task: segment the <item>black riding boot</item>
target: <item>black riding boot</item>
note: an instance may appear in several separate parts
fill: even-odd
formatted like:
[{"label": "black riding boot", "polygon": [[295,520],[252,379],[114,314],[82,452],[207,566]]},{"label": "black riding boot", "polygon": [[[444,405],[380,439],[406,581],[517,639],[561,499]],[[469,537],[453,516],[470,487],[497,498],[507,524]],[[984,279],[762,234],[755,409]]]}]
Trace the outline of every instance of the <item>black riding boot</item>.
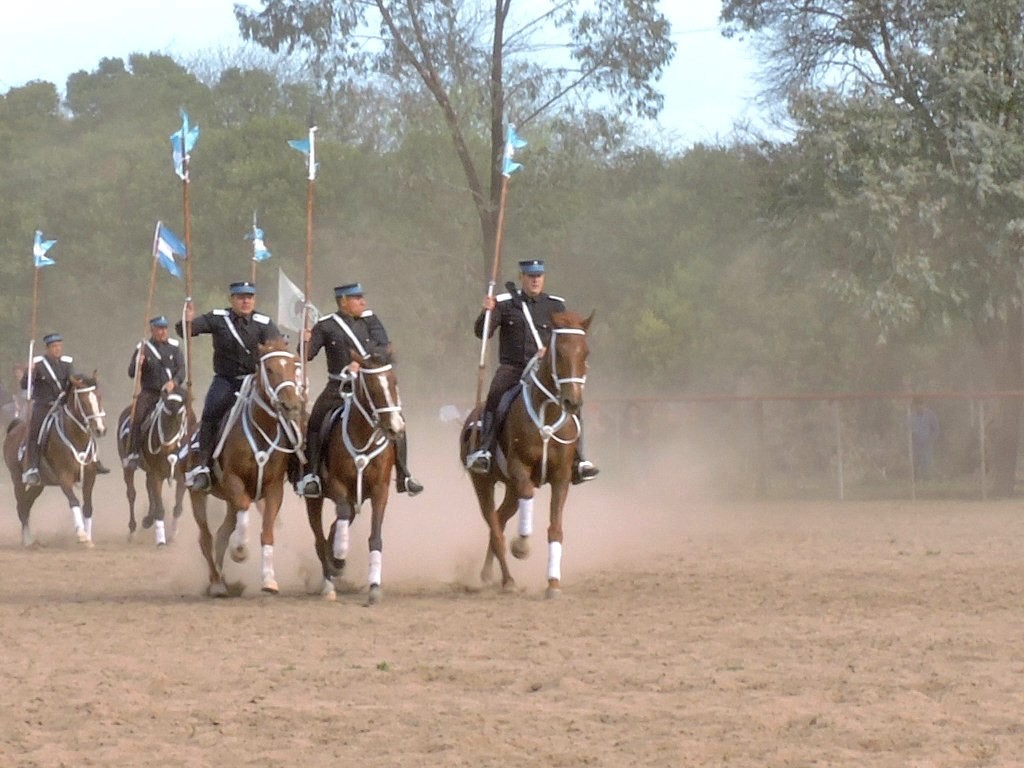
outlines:
[{"label": "black riding boot", "polygon": [[424,487],[413,478],[407,467],[407,439],[404,431],[395,441],[396,488],[399,493],[407,493],[411,497],[416,495],[423,491]]},{"label": "black riding boot", "polygon": [[576,445],[573,467],[572,480],[572,484],[579,484],[593,479],[599,474],[600,470],[584,457],[583,425],[582,418],[579,419],[580,433]]},{"label": "black riding boot", "polygon": [[192,470],[186,475],[186,479],[191,479],[191,489],[198,491],[208,491],[212,486],[212,480],[210,474],[210,466],[217,424],[201,420],[199,432],[198,448],[196,452],[196,462]]},{"label": "black riding boot", "polygon": [[296,485],[296,492],[305,497],[314,498],[322,496],[322,485],[319,475],[321,441],[317,430],[308,430],[306,436],[306,463],[303,469],[303,475]]},{"label": "black riding boot", "polygon": [[484,474],[490,471],[495,439],[495,417],[490,412],[485,412],[481,418],[481,425],[478,435],[477,448],[467,455],[467,468],[472,472]]}]

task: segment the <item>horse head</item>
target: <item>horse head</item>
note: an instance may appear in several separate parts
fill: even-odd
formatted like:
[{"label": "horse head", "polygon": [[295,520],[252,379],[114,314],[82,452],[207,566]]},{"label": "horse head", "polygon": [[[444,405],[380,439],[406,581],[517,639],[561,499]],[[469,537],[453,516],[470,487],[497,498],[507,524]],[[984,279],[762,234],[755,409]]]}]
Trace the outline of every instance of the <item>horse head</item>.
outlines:
[{"label": "horse head", "polygon": [[268,402],[279,418],[292,422],[299,420],[302,403],[298,390],[297,375],[298,368],[296,356],[288,350],[286,342],[281,338],[258,346],[259,364],[257,374],[258,384]]},{"label": "horse head", "polygon": [[83,376],[72,376],[69,381],[67,389],[65,393],[68,406],[95,436],[102,436],[106,433],[105,416],[99,392],[96,370],[91,377]]},{"label": "horse head", "polygon": [[394,439],[403,432],[405,428],[396,375],[394,370],[392,354],[388,348],[380,348],[371,351],[362,362],[358,377],[358,395],[369,420],[379,426],[388,438]]},{"label": "horse head", "polygon": [[586,332],[594,316],[593,311],[587,319],[575,312],[553,313],[551,318],[553,327],[546,357],[561,407],[567,412],[574,415],[579,413],[583,404],[583,394],[587,370],[587,360],[589,352],[586,336]]}]

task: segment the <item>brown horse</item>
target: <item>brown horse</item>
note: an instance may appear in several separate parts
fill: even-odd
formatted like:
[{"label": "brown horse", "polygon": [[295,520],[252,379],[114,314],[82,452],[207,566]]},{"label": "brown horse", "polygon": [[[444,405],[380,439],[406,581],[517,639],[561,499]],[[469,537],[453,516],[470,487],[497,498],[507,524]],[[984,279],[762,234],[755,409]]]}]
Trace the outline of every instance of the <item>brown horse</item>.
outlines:
[{"label": "brown horse", "polygon": [[323,498],[306,498],[307,512],[323,574],[321,594],[327,601],[336,599],[334,580],[342,574],[349,544],[349,528],[363,502],[369,498],[372,510],[369,541],[368,604],[376,604],[381,600],[382,528],[395,458],[394,441],[405,429],[397,380],[390,354],[376,351],[362,366],[352,384],[352,393],[345,393],[345,404],[335,419],[333,414],[328,416],[329,427],[324,437],[323,464],[324,496],[335,503],[335,518],[325,539],[322,522]]},{"label": "brown horse", "polygon": [[[74,376],[52,407],[41,429],[41,443],[38,455],[41,486],[26,487],[21,478],[25,468],[24,453],[29,424],[16,419],[9,425],[4,444],[4,459],[11,475],[22,532],[22,544],[27,547],[33,544],[29,523],[30,510],[45,486],[59,486],[66,498],[71,509],[75,531],[79,542],[92,546],[92,493],[96,476],[96,437],[106,433],[105,416],[95,373],[92,377]],[[81,481],[83,499],[80,503],[73,487]]]},{"label": "brown horse", "polygon": [[[144,472],[148,501],[147,513],[142,520],[143,529],[155,528],[155,542],[159,547],[174,539],[183,507],[182,502],[185,492],[183,471],[179,458],[179,451],[184,443],[187,429],[186,409],[182,389],[161,389],[160,398],[141,426],[141,441],[138,468]],[[117,445],[123,468],[123,474],[129,508],[129,540],[133,539],[136,530],[135,503],[137,495],[135,487],[135,469],[127,465],[126,460],[130,452],[129,435],[132,414],[130,405],[118,416]],[[165,510],[162,494],[162,484],[166,481],[175,485],[173,514],[169,530],[165,531]]]},{"label": "brown horse", "polygon": [[[502,586],[507,589],[515,586],[506,560],[504,527],[513,514],[519,513],[518,536],[511,545],[513,555],[521,559],[529,554],[528,538],[532,533],[535,489],[547,484],[551,486],[550,514],[548,532],[547,597],[557,597],[561,588],[562,515],[572,477],[572,467],[580,429],[579,415],[581,411],[589,350],[585,335],[594,315],[584,319],[574,311],[552,314],[552,336],[545,353],[534,357],[523,372],[521,394],[516,397],[498,431],[497,449],[490,473],[470,475],[482,514],[490,530],[489,542],[481,577],[484,582],[491,582],[494,557],[498,560],[502,575]],[[465,462],[473,424],[481,418],[479,407],[469,415],[462,432],[461,457]],[[506,485],[504,498],[496,511],[494,496],[495,486],[499,481]]]},{"label": "brown horse", "polygon": [[211,494],[226,501],[226,515],[217,532],[215,551],[207,514],[207,493],[189,491],[194,514],[199,530],[200,547],[209,567],[209,594],[218,598],[230,594],[223,572],[224,555],[230,542],[231,558],[238,563],[248,557],[247,536],[249,508],[258,500],[263,499],[261,539],[262,551],[262,590],[269,593],[278,593],[278,587],[273,566],[274,523],[281,507],[286,476],[291,455],[301,450],[302,432],[299,424],[301,401],[297,385],[297,361],[282,339],[258,346],[259,361],[256,373],[246,377],[235,405],[222,428],[214,456]]}]

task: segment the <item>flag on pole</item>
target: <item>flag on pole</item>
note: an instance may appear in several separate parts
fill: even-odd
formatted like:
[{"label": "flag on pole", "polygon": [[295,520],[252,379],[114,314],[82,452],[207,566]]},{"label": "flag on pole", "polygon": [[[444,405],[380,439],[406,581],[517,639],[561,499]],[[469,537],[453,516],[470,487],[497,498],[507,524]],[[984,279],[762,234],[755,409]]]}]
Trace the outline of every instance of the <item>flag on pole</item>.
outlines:
[{"label": "flag on pole", "polygon": [[502,174],[507,177],[523,166],[513,161],[513,156],[516,150],[527,146],[527,142],[519,137],[516,132],[514,125],[509,124],[507,128],[507,137],[504,149]]},{"label": "flag on pole", "polygon": [[245,239],[253,240],[253,254],[252,261],[261,262],[269,259],[272,255],[270,251],[266,248],[264,241],[264,233],[262,229],[254,225],[251,232],[245,235]]},{"label": "flag on pole", "polygon": [[181,109],[182,128],[170,135],[172,150],[172,157],[175,173],[184,180],[188,182],[185,162],[198,139],[200,131],[198,126],[190,127],[188,114]]},{"label": "flag on pole", "polygon": [[177,262],[178,257],[183,260],[187,258],[187,249],[180,239],[170,230],[158,221],[154,241],[154,256],[167,271],[179,279],[184,278]]},{"label": "flag on pole", "polygon": [[307,159],[307,163],[308,179],[311,181],[315,180],[318,167],[315,157],[315,133],[317,129],[315,126],[309,129],[309,133],[307,139],[288,140],[288,145],[306,155]]},{"label": "flag on pole", "polygon": [[[297,332],[303,329],[303,309],[307,306],[303,292],[288,278],[281,268],[279,267],[278,326],[290,329]],[[319,312],[315,306],[309,303],[308,307],[311,319],[315,322],[320,316]]]},{"label": "flag on pole", "polygon": [[51,258],[46,256],[47,251],[56,244],[58,240],[43,240],[43,235],[40,230],[36,230],[34,234],[34,243],[33,247],[34,265],[37,268],[47,266],[54,265],[57,263]]}]

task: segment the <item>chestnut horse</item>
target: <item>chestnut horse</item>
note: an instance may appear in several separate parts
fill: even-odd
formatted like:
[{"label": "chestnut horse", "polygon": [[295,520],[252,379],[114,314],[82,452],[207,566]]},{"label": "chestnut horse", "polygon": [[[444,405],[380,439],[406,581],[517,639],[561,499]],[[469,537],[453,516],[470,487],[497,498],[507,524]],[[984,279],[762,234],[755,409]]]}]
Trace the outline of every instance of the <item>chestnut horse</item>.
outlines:
[{"label": "chestnut horse", "polygon": [[[59,486],[68,501],[78,542],[92,546],[92,493],[96,476],[96,437],[106,433],[105,416],[95,374],[91,377],[73,376],[59,398],[53,405],[41,429],[41,443],[38,454],[41,486],[26,487],[22,481],[25,445],[30,424],[16,419],[9,425],[4,444],[4,459],[11,475],[21,527],[23,546],[34,544],[29,525],[30,509],[46,486]],[[83,498],[81,504],[73,487],[81,481]]]},{"label": "chestnut horse", "polygon": [[[184,442],[187,430],[186,408],[182,388],[176,387],[171,389],[162,389],[158,401],[141,425],[141,439],[138,468],[144,472],[148,501],[147,513],[142,520],[142,527],[146,530],[155,525],[155,542],[160,547],[175,538],[178,522],[183,510],[182,502],[185,492],[183,470],[179,461],[179,452]],[[137,527],[135,513],[136,490],[135,485],[135,469],[125,466],[126,458],[130,452],[129,438],[131,411],[130,405],[118,416],[117,445],[123,468],[123,474],[129,508],[129,540],[133,539]],[[169,532],[164,529],[165,513],[161,485],[166,481],[175,485],[173,514]]]},{"label": "chestnut horse", "polygon": [[[307,512],[323,574],[321,594],[327,601],[336,599],[334,580],[342,574],[349,544],[349,528],[364,501],[370,499],[372,512],[370,526],[368,580],[369,589],[368,604],[373,605],[381,601],[382,528],[395,458],[394,441],[405,429],[397,380],[390,354],[382,350],[371,354],[357,373],[350,393],[343,391],[345,405],[327,417],[322,471],[324,498],[306,498]],[[335,518],[325,539],[322,522],[322,508],[325,497],[335,503]]]},{"label": "chestnut horse", "polygon": [[[278,593],[273,563],[274,524],[282,504],[284,487],[291,455],[301,451],[302,433],[299,421],[302,402],[297,387],[297,361],[282,339],[258,345],[258,371],[246,377],[235,404],[222,427],[213,457],[211,493],[189,491],[195,519],[199,528],[200,547],[209,567],[208,595],[218,597],[227,596],[229,591],[223,572],[224,555],[230,545],[231,560],[242,562],[248,557],[247,536],[249,508],[258,500],[263,499],[261,539],[262,552],[262,591]],[[226,515],[217,532],[215,547],[208,522],[207,499],[210,494],[226,501]]]},{"label": "chestnut horse", "polygon": [[[562,523],[563,511],[571,482],[574,456],[580,433],[579,415],[582,407],[589,349],[585,335],[594,315],[584,319],[576,312],[553,313],[551,338],[545,354],[534,356],[523,372],[521,393],[517,395],[497,433],[497,448],[490,473],[470,475],[482,514],[490,530],[489,541],[481,577],[484,582],[491,582],[494,557],[498,560],[502,575],[502,586],[507,589],[515,586],[506,560],[504,528],[511,517],[518,512],[518,536],[511,544],[512,555],[521,559],[529,554],[528,538],[532,533],[535,490],[547,483],[551,486],[550,514],[548,532],[547,597],[557,597],[561,588]],[[464,464],[473,425],[481,417],[479,407],[469,415],[463,429],[460,449]],[[494,487],[499,481],[505,485],[505,495],[499,507],[495,509]]]}]

